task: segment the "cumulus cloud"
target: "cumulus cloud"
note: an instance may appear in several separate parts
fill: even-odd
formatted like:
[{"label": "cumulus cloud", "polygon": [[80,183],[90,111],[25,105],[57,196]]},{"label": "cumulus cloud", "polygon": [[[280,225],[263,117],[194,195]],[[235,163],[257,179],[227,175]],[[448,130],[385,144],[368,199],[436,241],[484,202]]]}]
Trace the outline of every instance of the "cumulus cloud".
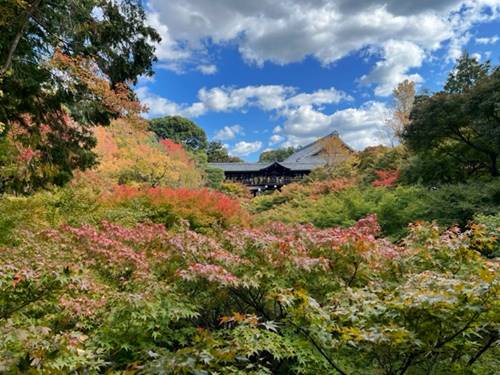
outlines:
[{"label": "cumulus cloud", "polygon": [[[282,124],[274,127],[268,144],[276,144],[286,141],[283,145],[303,145],[334,130],[339,131],[354,148],[361,148],[367,145],[380,143],[379,135],[385,125],[384,121],[388,117],[386,104],[374,101],[369,102],[358,108],[349,108],[327,114],[324,105],[342,102],[348,102],[352,99],[349,95],[333,88],[320,90],[310,93],[297,93],[295,89],[288,86],[248,86],[240,88],[217,87],[209,89],[201,89],[198,95],[199,101],[191,104],[178,104],[151,93],[146,87],[142,87],[137,90],[138,97],[150,108],[149,116],[178,114],[188,117],[196,117],[209,112],[245,111],[248,107],[253,106],[267,112],[275,119],[282,119]],[[243,129],[239,124],[221,128],[215,135],[214,139],[227,140],[234,139],[243,134]],[[243,141],[236,144],[232,151],[236,155],[245,156],[261,148],[262,144],[258,142],[247,142]]]},{"label": "cumulus cloud", "polygon": [[236,143],[234,147],[230,150],[230,154],[236,156],[246,156],[250,154],[254,153],[258,151],[262,148],[262,142],[258,141],[252,142],[241,141],[237,143]]},{"label": "cumulus cloud", "polygon": [[[389,56],[383,52],[381,66],[377,64],[370,79],[373,83],[389,86],[396,75],[407,75],[408,69],[420,66],[421,62],[420,56],[430,57],[434,51],[449,42],[449,57],[454,58],[469,38],[469,30],[475,23],[484,22],[497,18],[500,12],[500,2],[496,0],[334,0],[230,0],[150,0],[152,25],[160,25],[160,34],[165,37],[160,49],[160,59],[189,60],[194,54],[206,52],[206,42],[223,45],[228,42],[235,43],[245,61],[260,65],[267,61],[282,64],[299,61],[310,55],[326,66],[341,58],[364,49],[376,51],[386,51],[391,40],[396,39],[391,43],[411,43],[412,53],[418,53],[413,59],[400,59],[391,62]],[[379,92],[389,91],[386,87],[380,87]]]},{"label": "cumulus cloud", "polygon": [[234,139],[237,135],[241,135],[245,133],[243,133],[243,128],[239,125],[234,125],[230,126],[226,126],[215,133],[214,139],[223,141],[228,140]]},{"label": "cumulus cloud", "polygon": [[148,108],[148,114],[151,116],[174,115],[180,114],[182,109],[178,104],[167,99],[163,97],[157,95],[153,93],[145,86],[136,89],[136,93],[140,101],[144,105]]},{"label": "cumulus cloud", "polygon": [[147,114],[149,117],[175,115],[180,115],[192,118],[193,117],[197,117],[206,112],[206,110],[202,103],[197,102],[190,105],[176,103],[168,99],[151,92],[146,85],[136,89],[135,91],[139,99],[148,109]]},{"label": "cumulus cloud", "polygon": [[352,147],[358,149],[362,149],[367,146],[379,144],[388,142],[382,136],[385,125],[385,120],[388,116],[388,109],[383,102],[370,101],[358,108],[349,108],[333,112],[332,114],[327,114],[317,111],[310,107],[300,108],[290,113],[285,121],[284,126],[283,133],[287,135],[287,140],[284,145],[289,146],[297,146],[304,145],[335,130],[339,132],[342,138]]},{"label": "cumulus cloud", "polygon": [[336,104],[342,101],[351,101],[352,97],[334,88],[323,89],[310,93],[297,93],[296,88],[280,85],[260,85],[258,86],[247,86],[239,88],[222,86],[210,88],[201,88],[198,92],[198,101],[189,105],[185,104],[180,105],[172,102],[153,93],[145,86],[138,88],[136,91],[140,100],[150,108],[149,115],[166,115],[177,114],[189,117],[197,117],[209,112],[228,112],[238,110],[245,110],[251,107],[255,107],[265,111],[281,111],[291,108],[303,106],[319,107],[328,104]]},{"label": "cumulus cloud", "polygon": [[390,40],[384,43],[382,53],[383,59],[377,62],[373,70],[367,75],[362,76],[360,81],[365,84],[376,84],[375,90],[375,94],[381,96],[386,96],[390,95],[394,87],[400,82],[407,79],[418,83],[422,81],[422,77],[418,74],[407,74],[409,69],[421,66],[425,56],[424,50],[414,43],[406,41]]}]

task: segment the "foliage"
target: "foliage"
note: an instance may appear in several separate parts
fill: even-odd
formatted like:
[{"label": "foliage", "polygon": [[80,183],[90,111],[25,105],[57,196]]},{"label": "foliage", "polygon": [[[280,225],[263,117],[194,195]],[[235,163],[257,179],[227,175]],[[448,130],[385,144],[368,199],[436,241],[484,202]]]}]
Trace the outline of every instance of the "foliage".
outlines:
[{"label": "foliage", "polygon": [[383,186],[387,187],[392,186],[399,180],[400,176],[400,172],[398,170],[386,171],[382,170],[378,170],[374,172],[377,174],[377,179],[372,182],[372,185],[376,187],[381,186]]},{"label": "foliage", "polygon": [[174,189],[168,188],[154,188],[142,189],[124,185],[120,185],[102,196],[103,204],[112,207],[140,207],[144,212],[144,217],[154,222],[164,224],[169,227],[179,223],[183,220],[187,221],[194,230],[203,231],[212,231],[221,228],[226,228],[232,225],[237,226],[248,222],[248,217],[238,201],[220,192],[211,190],[205,188],[196,190],[183,188]]},{"label": "foliage", "polygon": [[[442,225],[459,225],[463,228],[477,214],[491,215],[500,210],[499,187],[496,181],[472,182],[456,185],[446,185],[431,189],[416,185],[410,186],[401,185],[395,187],[391,186],[397,176],[396,172],[383,172],[386,178],[378,181],[379,187],[355,183],[357,179],[343,179],[316,181],[306,185],[292,184],[287,186],[280,192],[255,198],[251,205],[251,210],[257,213],[256,222],[263,223],[279,220],[289,223],[312,223],[321,227],[326,227],[338,225],[347,226],[369,213],[377,213],[384,233],[392,238],[399,238],[406,233],[407,225],[418,220],[435,220]],[[327,189],[329,185],[336,188]]]},{"label": "foliage", "polygon": [[208,186],[215,189],[219,189],[225,178],[224,172],[222,169],[209,166],[208,166],[205,171],[207,176]]},{"label": "foliage", "polygon": [[457,61],[454,69],[449,73],[447,81],[444,87],[445,92],[450,93],[463,93],[476,85],[481,80],[487,78],[490,67],[490,62],[480,63],[476,58],[469,55],[466,50]]},{"label": "foliage", "polygon": [[321,147],[320,156],[325,160],[327,167],[331,168],[337,165],[351,156],[353,152],[340,138],[338,133],[334,133],[322,138],[319,142]]},{"label": "foliage", "polygon": [[[55,2],[33,1],[4,1],[1,6],[2,14],[11,14],[7,22],[0,23],[0,124],[5,128],[0,136],[0,143],[8,142],[15,152],[11,160],[0,160],[1,190],[27,194],[39,188],[52,184],[61,185],[69,181],[74,170],[85,170],[95,164],[95,156],[92,151],[95,144],[90,128],[96,125],[107,125],[114,118],[140,112],[140,107],[136,102],[128,84],[142,74],[151,75],[154,49],[151,42],[159,41],[159,35],[150,27],[145,25],[145,13],[139,1],[126,1],[122,2],[94,0],[84,1],[64,0]],[[26,168],[19,168],[19,174],[14,172],[20,159],[28,162]]]},{"label": "foliage", "polygon": [[[449,161],[445,164],[450,168],[450,172],[444,174],[438,181],[442,181],[450,176],[471,176],[487,173],[494,177],[499,175],[497,162],[500,151],[500,118],[498,114],[498,105],[500,89],[500,68],[497,67],[488,73],[489,66],[486,62],[482,66],[465,55],[457,63],[456,72],[451,74],[447,86],[447,91],[437,93],[431,96],[421,96],[417,98],[411,116],[411,123],[404,129],[403,138],[405,143],[416,155],[432,153],[436,159],[438,166],[442,158]],[[426,160],[432,163],[432,158]],[[472,70],[471,65],[477,66]]]},{"label": "foliage", "polygon": [[477,245],[476,249],[486,256],[491,258],[500,257],[500,213],[489,215],[479,214],[474,217],[473,223],[471,226],[476,233],[476,238],[483,234],[486,234],[485,238],[486,240],[477,241]]},{"label": "foliage", "polygon": [[251,197],[251,194],[248,188],[244,185],[236,182],[229,181],[226,181],[222,182],[219,188],[220,191],[229,196],[236,198],[243,199],[243,200]]},{"label": "foliage", "polygon": [[230,156],[227,150],[221,142],[217,141],[212,141],[208,143],[207,152],[208,162],[212,163],[237,162],[244,162],[239,158],[234,156]]},{"label": "foliage", "polygon": [[203,129],[190,120],[179,116],[166,116],[161,118],[156,118],[149,121],[150,128],[159,138],[164,140],[168,139],[184,146],[190,151],[203,150],[207,149],[207,137]]},{"label": "foliage", "polygon": [[265,162],[282,161],[284,160],[295,152],[297,150],[292,146],[288,147],[280,148],[278,149],[265,151],[260,154],[259,158],[259,162],[263,163]]},{"label": "foliage", "polygon": [[158,186],[183,187],[200,187],[202,177],[191,158],[184,150],[182,146],[169,140],[157,141],[153,134],[148,131],[144,121],[133,121],[117,120],[108,127],[96,128],[94,132],[98,141],[95,151],[99,158],[99,166],[85,174],[90,178],[96,175],[102,179],[100,183],[104,188],[117,184],[127,184],[154,187]]},{"label": "foliage", "polygon": [[415,99],[415,84],[413,81],[405,80],[403,82],[399,83],[393,91],[394,106],[391,111],[391,117],[386,120],[386,123],[391,133],[391,139],[394,138],[400,142],[403,131],[410,122],[410,116]]},{"label": "foliage", "polygon": [[438,220],[441,224],[446,225],[457,224],[464,228],[475,215],[481,214],[488,215],[497,214],[500,210],[500,184],[494,179],[491,181],[469,181],[468,183],[444,185],[430,191],[428,204],[429,210],[429,217]]},{"label": "foliage", "polygon": [[19,245],[0,253],[0,368],[4,372],[197,373],[237,373],[342,374],[493,373],[498,366],[499,283],[497,263],[482,257],[475,249],[478,243],[498,241],[487,231],[449,229],[444,231],[432,224],[418,224],[411,226],[409,235],[397,246],[380,237],[380,229],[375,216],[371,215],[346,228],[317,229],[310,225],[287,225],[276,223],[260,228],[232,228],[206,236],[182,227],[170,233],[160,224],[139,224],[127,227],[104,221],[97,225],[63,226],[47,230],[21,232]]}]

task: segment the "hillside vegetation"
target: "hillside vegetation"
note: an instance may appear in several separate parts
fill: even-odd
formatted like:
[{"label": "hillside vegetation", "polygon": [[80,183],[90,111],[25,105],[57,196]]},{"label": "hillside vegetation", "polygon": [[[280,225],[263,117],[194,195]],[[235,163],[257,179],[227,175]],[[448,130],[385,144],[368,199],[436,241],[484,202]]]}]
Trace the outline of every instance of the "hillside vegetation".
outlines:
[{"label": "hillside vegetation", "polygon": [[[177,116],[147,121],[131,87],[141,75],[151,75],[155,49],[148,43],[160,37],[147,23],[139,1],[88,1],[28,2],[15,0],[0,3],[0,12],[13,21],[0,22],[0,50],[12,56],[0,68],[0,374],[339,374],[343,375],[496,374],[500,366],[499,330],[500,324],[500,184],[497,165],[500,145],[499,93],[500,69],[463,55],[442,92],[415,97],[414,84],[406,81],[395,90],[395,106],[390,125],[398,147],[371,147],[356,153],[340,163],[315,170],[303,181],[252,199],[245,186],[222,181],[224,173],[207,165],[209,161],[238,162],[219,142],[208,142],[205,132],[192,122]],[[263,154],[262,161],[279,160],[293,150]],[[95,5],[102,7],[103,18],[93,17]]]}]

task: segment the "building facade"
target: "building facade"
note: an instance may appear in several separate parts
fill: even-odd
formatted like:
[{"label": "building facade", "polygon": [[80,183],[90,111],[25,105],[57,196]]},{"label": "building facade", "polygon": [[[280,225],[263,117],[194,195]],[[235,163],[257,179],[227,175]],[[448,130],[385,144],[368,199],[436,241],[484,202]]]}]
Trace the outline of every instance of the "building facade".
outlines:
[{"label": "building facade", "polygon": [[[245,185],[255,194],[267,190],[276,190],[287,184],[300,181],[314,169],[329,164],[337,164],[349,157],[353,151],[340,139],[338,133],[332,133],[306,146],[301,148],[282,162],[277,161],[268,163],[210,163],[210,166],[224,170],[225,180],[241,183]],[[328,153],[324,151],[328,148]]]}]

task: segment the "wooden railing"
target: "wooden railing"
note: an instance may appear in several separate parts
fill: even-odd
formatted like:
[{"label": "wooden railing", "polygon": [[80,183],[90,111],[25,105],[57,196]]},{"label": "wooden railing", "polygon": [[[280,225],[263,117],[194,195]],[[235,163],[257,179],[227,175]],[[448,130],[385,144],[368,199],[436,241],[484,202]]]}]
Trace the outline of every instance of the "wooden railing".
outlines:
[{"label": "wooden railing", "polygon": [[258,177],[248,177],[246,178],[230,177],[229,180],[234,182],[238,182],[248,186],[282,186],[293,182],[297,182],[301,180],[304,176],[260,176]]}]

